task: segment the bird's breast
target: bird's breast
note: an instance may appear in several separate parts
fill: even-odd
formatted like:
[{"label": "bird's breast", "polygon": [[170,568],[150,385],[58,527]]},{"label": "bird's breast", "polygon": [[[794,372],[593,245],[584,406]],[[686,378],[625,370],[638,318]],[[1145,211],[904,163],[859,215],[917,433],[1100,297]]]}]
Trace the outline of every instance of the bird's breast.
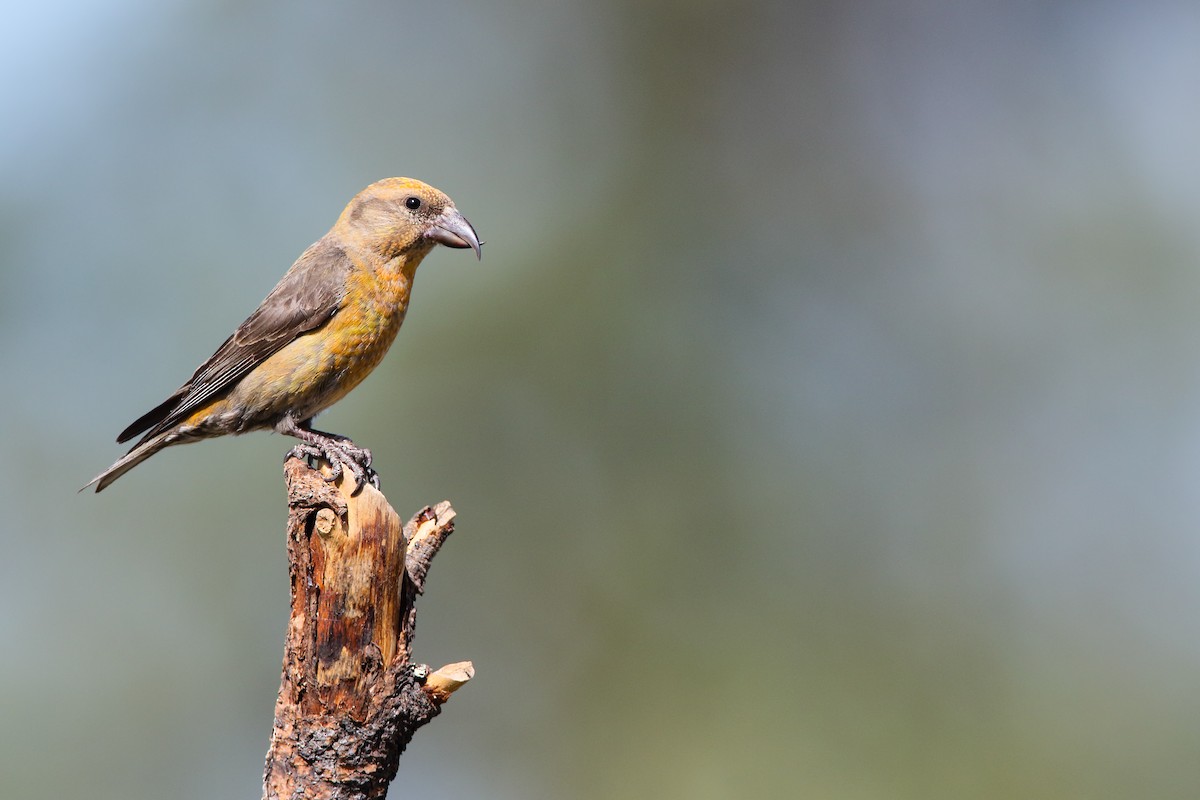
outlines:
[{"label": "bird's breast", "polygon": [[221,412],[240,416],[238,427],[245,430],[272,426],[284,413],[291,413],[298,419],[306,419],[329,407],[356,386],[379,364],[397,335],[406,313],[411,287],[411,276],[401,273],[354,270],[347,281],[347,290],[337,311],[319,328],[296,338],[245,376],[221,403]]},{"label": "bird's breast", "polygon": [[400,272],[377,272],[365,271],[352,273],[342,305],[326,325],[329,330],[323,340],[323,350],[336,386],[336,395],[331,402],[339,398],[360,382],[376,367],[392,344],[405,317],[411,290],[411,278]]}]

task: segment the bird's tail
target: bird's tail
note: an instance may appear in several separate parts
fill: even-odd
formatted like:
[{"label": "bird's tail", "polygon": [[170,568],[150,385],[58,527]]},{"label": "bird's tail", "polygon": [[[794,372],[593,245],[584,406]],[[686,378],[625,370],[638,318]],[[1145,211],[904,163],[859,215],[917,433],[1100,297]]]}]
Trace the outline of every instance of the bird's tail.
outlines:
[{"label": "bird's tail", "polygon": [[81,492],[94,485],[97,493],[101,491],[124,474],[165,447],[188,440],[181,437],[178,431],[172,429],[143,440],[137,443],[130,451],[80,489]]}]

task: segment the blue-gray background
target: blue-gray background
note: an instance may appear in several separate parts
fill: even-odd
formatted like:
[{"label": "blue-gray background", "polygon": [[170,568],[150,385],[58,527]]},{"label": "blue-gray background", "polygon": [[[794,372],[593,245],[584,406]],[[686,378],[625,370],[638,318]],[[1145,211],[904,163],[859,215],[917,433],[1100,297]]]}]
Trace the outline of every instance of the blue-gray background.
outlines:
[{"label": "blue-gray background", "polygon": [[1200,322],[1200,7],[1190,2],[787,2],[219,3],[127,1],[9,4],[0,31],[0,419],[0,794],[9,799],[257,797],[288,611],[280,437],[263,434],[166,451],[99,496],[73,492],[120,453],[113,435],[187,377],[366,183],[392,174],[423,178],[448,192],[488,241],[482,265],[465,253],[438,250],[422,267],[407,325],[383,366],[321,423],[374,448],[390,499],[403,514],[448,497],[461,515],[422,604],[416,655],[431,664],[473,658],[479,675],[416,740],[401,765],[409,797],[586,798],[1099,798],[1200,797]]}]

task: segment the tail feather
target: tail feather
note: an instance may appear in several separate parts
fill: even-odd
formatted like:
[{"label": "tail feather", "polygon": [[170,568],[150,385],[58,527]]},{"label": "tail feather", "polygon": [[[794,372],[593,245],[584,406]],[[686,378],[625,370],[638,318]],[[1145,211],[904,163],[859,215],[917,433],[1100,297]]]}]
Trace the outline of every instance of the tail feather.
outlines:
[{"label": "tail feather", "polygon": [[125,455],[81,488],[81,492],[94,485],[97,493],[101,491],[124,474],[165,447],[179,443],[181,438],[176,430],[169,430],[138,443]]},{"label": "tail feather", "polygon": [[137,419],[119,434],[116,442],[123,443],[159,424],[172,412],[179,403],[184,393],[182,389],[177,391],[164,401]]}]

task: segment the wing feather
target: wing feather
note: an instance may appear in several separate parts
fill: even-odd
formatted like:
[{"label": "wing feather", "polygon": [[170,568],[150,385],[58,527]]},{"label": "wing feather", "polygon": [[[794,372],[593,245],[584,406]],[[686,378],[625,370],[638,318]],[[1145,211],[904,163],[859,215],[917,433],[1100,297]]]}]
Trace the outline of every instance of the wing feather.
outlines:
[{"label": "wing feather", "polygon": [[125,442],[146,430],[146,436],[153,436],[177,424],[206,403],[231,389],[242,377],[300,335],[318,328],[335,314],[345,294],[346,280],[353,264],[340,245],[327,236],[308,248],[258,307],[193,375],[190,379],[166,400],[133,423],[120,434],[117,442]]}]

